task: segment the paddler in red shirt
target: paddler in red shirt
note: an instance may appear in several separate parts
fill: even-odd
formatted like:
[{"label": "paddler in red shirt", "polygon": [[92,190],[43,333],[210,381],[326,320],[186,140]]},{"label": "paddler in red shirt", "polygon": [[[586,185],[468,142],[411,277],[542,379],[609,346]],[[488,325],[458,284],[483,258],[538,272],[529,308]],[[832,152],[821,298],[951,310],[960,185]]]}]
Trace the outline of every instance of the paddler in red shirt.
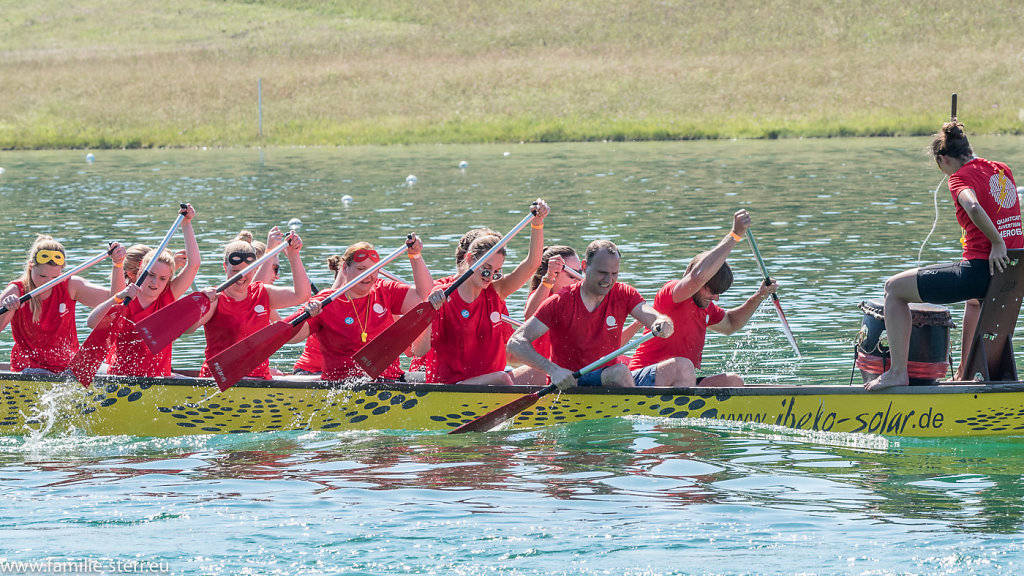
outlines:
[{"label": "paddler in red shirt", "polygon": [[[633,287],[617,282],[621,257],[618,247],[610,241],[600,240],[591,243],[585,253],[583,281],[572,285],[546,300],[534,315],[515,331],[507,346],[508,353],[530,366],[545,371],[560,390],[576,386],[603,386],[630,387],[636,385],[653,385],[653,374],[631,374],[626,365],[613,361],[608,365],[583,375],[578,383],[572,373],[620,347],[622,330],[627,316],[632,316],[662,338],[670,337],[673,331],[672,321],[649,306]],[[551,334],[552,359],[545,358],[534,349],[533,342],[546,334]],[[674,374],[676,380],[683,381],[684,374]]]},{"label": "paddler in red shirt", "polygon": [[[394,322],[394,315],[404,314],[423,301],[433,286],[429,270],[422,258],[422,241],[413,234],[413,243],[407,252],[413,272],[415,288],[406,284],[383,279],[375,272],[331,302],[330,306],[321,307],[322,300],[339,289],[350,279],[354,279],[380,261],[379,254],[370,243],[360,242],[349,247],[341,257],[344,263],[331,289],[319,292],[304,308],[311,316],[291,342],[300,342],[313,333],[319,339],[322,361],[322,380],[366,379],[368,374],[352,360],[352,355]],[[404,375],[398,359],[380,375],[384,379],[402,380]]]},{"label": "paddler in red shirt", "polygon": [[944,124],[940,132],[934,135],[929,151],[942,172],[949,176],[948,186],[955,205],[957,220],[962,229],[963,258],[959,262],[938,264],[906,271],[889,278],[885,285],[884,313],[891,360],[890,369],[864,385],[868,391],[909,385],[908,362],[912,320],[909,303],[916,302],[943,304],[966,301],[962,334],[962,360],[955,379],[962,380],[965,360],[971,344],[980,314],[980,299],[985,296],[992,274],[1003,271],[1009,263],[1007,250],[1024,247],[1021,220],[1021,211],[1015,182],[1008,165],[976,157],[960,122],[954,120]]},{"label": "paddler in red shirt", "polygon": [[[766,297],[777,290],[778,286],[774,280],[768,285],[761,283],[755,293],[739,306],[728,310],[722,309],[716,302],[722,294],[732,286],[733,275],[726,259],[750,226],[751,218],[745,209],[735,212],[731,231],[710,251],[699,254],[691,260],[682,278],[667,282],[655,296],[654,309],[672,319],[675,326],[675,332],[671,338],[649,340],[641,344],[632,358],[629,365],[632,370],[650,369],[656,372],[655,386],[671,385],[660,379],[663,371],[672,363],[678,364],[684,374],[694,374],[700,366],[708,328],[727,336],[743,328]],[[731,387],[744,385],[742,377],[734,373],[720,373],[685,381],[681,386]]]},{"label": "paddler in red shirt", "polygon": [[[273,311],[298,305],[307,300],[311,293],[309,281],[300,256],[302,240],[294,231],[284,251],[290,264],[293,284],[287,288],[253,280],[258,270],[252,270],[218,295],[215,288],[208,288],[202,291],[211,299],[211,307],[189,332],[203,325],[207,343],[205,354],[207,361],[239,341],[270,324]],[[243,230],[234,240],[225,246],[223,266],[227,279],[245,270],[258,258],[251,233]],[[253,370],[247,377],[266,379],[270,377],[269,358]],[[280,245],[283,235],[276,226],[272,231],[272,246]],[[201,377],[212,376],[205,361],[200,372]]]},{"label": "paddler in red shirt", "polygon": [[113,264],[110,289],[103,288],[75,275],[34,296],[22,307],[20,297],[58,277],[64,272],[66,254],[63,245],[48,235],[40,234],[29,250],[28,257],[22,277],[12,282],[0,295],[0,304],[9,310],[0,316],[0,330],[11,324],[14,343],[11,352],[11,371],[27,374],[57,374],[65,371],[79,347],[76,325],[75,304],[80,302],[89,307],[96,307],[125,286],[123,268],[126,252],[120,244],[115,242],[110,247]]}]

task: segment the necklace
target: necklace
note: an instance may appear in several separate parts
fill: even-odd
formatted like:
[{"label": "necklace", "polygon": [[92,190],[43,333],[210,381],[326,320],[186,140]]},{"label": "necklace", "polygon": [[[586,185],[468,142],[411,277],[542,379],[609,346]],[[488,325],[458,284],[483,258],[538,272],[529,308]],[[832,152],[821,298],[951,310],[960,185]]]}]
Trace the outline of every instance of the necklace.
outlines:
[{"label": "necklace", "polygon": [[369,322],[369,314],[371,306],[368,301],[364,315],[366,320],[360,320],[359,315],[354,302],[354,299],[350,298],[349,300],[353,308],[353,313],[359,326],[361,333],[361,342],[366,343],[368,338],[368,334],[365,327]]}]

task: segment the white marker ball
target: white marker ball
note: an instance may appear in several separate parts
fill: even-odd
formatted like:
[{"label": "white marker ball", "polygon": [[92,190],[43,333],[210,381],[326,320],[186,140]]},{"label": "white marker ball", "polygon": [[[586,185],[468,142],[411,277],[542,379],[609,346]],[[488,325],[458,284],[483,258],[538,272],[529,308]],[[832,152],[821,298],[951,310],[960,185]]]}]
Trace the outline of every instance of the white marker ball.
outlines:
[{"label": "white marker ball", "polygon": [[291,229],[296,229],[301,227],[302,225],[302,221],[298,218],[293,218],[288,221],[288,227]]},{"label": "white marker ball", "polygon": [[510,152],[506,151],[503,155],[506,157],[510,156]]},{"label": "white marker ball", "polygon": [[342,203],[347,204],[353,202],[353,197],[349,195],[345,194],[341,198]]},{"label": "white marker ball", "polygon": [[5,171],[5,169],[1,167],[0,168],[0,174],[3,174]]},{"label": "white marker ball", "polygon": [[85,157],[86,161],[90,163],[94,162],[95,158],[93,154],[91,153],[87,153]]},{"label": "white marker ball", "polygon": [[465,169],[468,167],[468,162],[466,161],[461,161],[459,164],[459,168],[464,170]]},{"label": "white marker ball", "polygon": [[406,179],[406,183],[412,185],[410,184],[415,184],[417,181],[417,177],[414,175],[410,174]]}]

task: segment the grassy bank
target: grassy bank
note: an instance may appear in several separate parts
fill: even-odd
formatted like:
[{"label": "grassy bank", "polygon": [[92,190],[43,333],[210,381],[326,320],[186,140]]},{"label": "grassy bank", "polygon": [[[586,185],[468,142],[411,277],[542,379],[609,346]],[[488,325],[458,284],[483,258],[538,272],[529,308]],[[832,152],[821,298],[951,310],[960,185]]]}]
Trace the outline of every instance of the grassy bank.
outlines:
[{"label": "grassy bank", "polygon": [[[978,5],[940,5],[913,0],[904,3],[806,0],[712,2],[684,1],[555,0],[488,2],[477,0],[226,0],[131,0],[35,1],[23,4],[0,0],[0,148],[310,145],[771,137],[926,134],[934,131],[948,111],[950,92],[960,93],[960,115],[972,133],[1024,133],[1024,52],[1018,39],[1024,8],[1019,2],[998,0]],[[258,134],[257,81],[263,79],[263,136]]]}]

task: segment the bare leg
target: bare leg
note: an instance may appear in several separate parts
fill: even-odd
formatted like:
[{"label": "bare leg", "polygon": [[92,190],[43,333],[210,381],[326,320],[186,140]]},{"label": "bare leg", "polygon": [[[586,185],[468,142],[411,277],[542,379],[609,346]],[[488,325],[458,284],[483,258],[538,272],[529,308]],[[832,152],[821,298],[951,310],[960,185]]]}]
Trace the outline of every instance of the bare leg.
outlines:
[{"label": "bare leg", "polygon": [[967,300],[965,307],[962,328],[961,359],[955,377],[956,382],[965,380],[964,370],[966,369],[966,362],[977,326],[981,311],[981,303],[978,299]]},{"label": "bare leg", "polygon": [[458,384],[475,385],[512,385],[513,383],[511,377],[503,371],[499,372],[494,372],[470,378],[459,382]]},{"label": "bare leg", "polygon": [[701,387],[739,387],[744,386],[744,381],[738,374],[732,373],[721,373],[704,377],[698,385]]},{"label": "bare leg", "polygon": [[674,357],[660,363],[656,366],[655,373],[655,387],[693,387],[696,383],[696,378],[693,363],[689,359],[682,357]]},{"label": "bare leg", "polygon": [[897,386],[906,386],[910,383],[907,368],[912,319],[909,304],[921,301],[917,286],[917,268],[892,276],[885,284],[885,324],[888,337],[891,365],[889,370],[864,385],[865,389],[874,391]]},{"label": "bare leg", "polygon": [[601,374],[601,385],[611,387],[634,387],[635,383],[628,368],[625,364],[614,364],[605,368]]}]

